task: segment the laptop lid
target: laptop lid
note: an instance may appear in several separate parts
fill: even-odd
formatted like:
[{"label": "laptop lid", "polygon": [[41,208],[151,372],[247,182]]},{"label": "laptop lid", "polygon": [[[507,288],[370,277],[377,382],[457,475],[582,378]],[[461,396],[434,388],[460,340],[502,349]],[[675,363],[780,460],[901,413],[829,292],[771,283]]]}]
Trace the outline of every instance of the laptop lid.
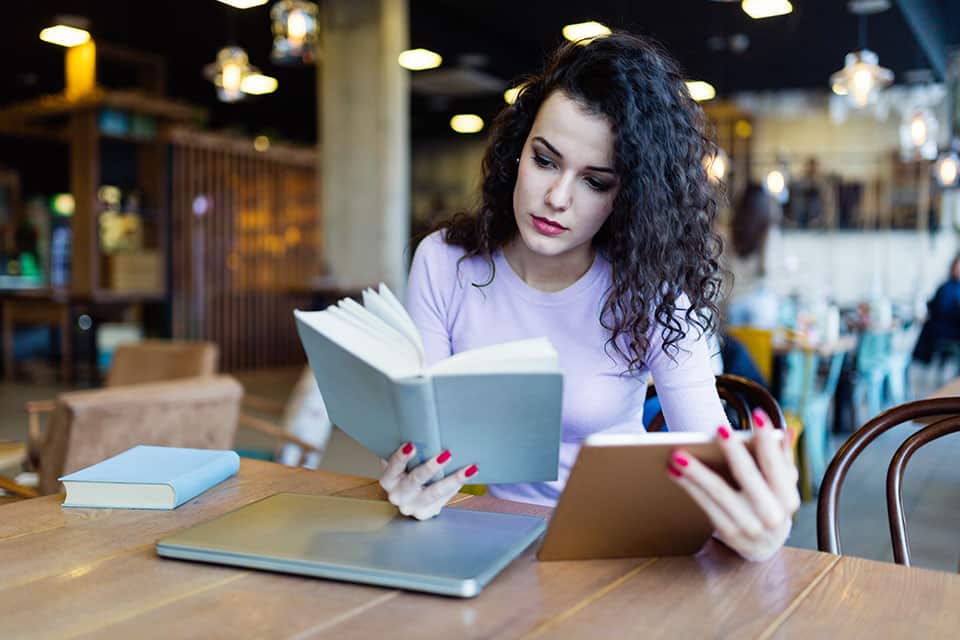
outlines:
[{"label": "laptop lid", "polygon": [[542,517],[446,508],[435,518],[421,522],[401,516],[394,505],[381,501],[281,492],[161,539],[155,544],[159,556],[259,569],[463,597],[476,596],[488,582],[538,538],[546,526]]}]

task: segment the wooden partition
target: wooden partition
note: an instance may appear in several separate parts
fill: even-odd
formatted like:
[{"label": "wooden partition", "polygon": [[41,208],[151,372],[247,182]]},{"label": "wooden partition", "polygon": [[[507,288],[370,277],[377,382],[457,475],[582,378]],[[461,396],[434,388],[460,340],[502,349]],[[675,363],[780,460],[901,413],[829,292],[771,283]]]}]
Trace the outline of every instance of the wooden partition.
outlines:
[{"label": "wooden partition", "polygon": [[180,130],[172,132],[171,235],[172,334],[176,338],[213,340],[221,347],[221,368],[226,371],[287,365],[305,362],[292,317],[293,308],[310,309],[317,301],[310,284],[321,272],[322,239],[316,187],[316,150],[273,146],[265,151],[256,151],[251,140]]}]

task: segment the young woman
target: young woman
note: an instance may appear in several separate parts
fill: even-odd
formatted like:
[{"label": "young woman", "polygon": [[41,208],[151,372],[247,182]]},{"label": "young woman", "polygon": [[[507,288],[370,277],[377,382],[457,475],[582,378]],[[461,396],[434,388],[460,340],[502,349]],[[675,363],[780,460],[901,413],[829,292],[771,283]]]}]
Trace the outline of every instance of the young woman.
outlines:
[{"label": "young woman", "polygon": [[[494,123],[484,160],[481,202],[475,211],[453,217],[421,242],[412,261],[406,307],[421,331],[431,363],[460,351],[516,339],[546,336],[558,351],[564,375],[563,424],[558,481],[488,487],[495,497],[553,505],[562,490],[583,438],[595,432],[641,432],[646,383],[653,375],[670,430],[707,430],[717,433],[741,488],[736,490],[686,453],[678,450],[667,470],[710,515],[720,539],[747,558],[767,558],[783,544],[799,501],[789,444],[777,445],[766,416],[756,414],[760,466],[730,434],[711,370],[705,336],[713,329],[719,285],[719,240],[711,230],[717,204],[703,165],[714,147],[705,136],[703,112],[690,97],[676,65],[649,41],[619,32],[586,44],[564,44],[551,58],[542,74],[529,79],[515,104],[505,108]],[[404,470],[415,451],[409,442],[390,457],[380,482],[402,513],[421,519],[432,518],[476,471],[468,451],[444,452],[411,471]],[[437,483],[426,484],[436,471],[456,461],[462,468]]]}]

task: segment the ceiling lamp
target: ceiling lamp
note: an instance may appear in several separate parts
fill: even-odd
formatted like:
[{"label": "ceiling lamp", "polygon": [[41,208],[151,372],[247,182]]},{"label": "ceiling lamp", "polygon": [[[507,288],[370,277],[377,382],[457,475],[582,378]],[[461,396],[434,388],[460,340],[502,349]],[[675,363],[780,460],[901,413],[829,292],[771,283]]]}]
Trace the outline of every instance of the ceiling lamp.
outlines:
[{"label": "ceiling lamp", "polygon": [[314,62],[318,38],[318,24],[319,8],[316,3],[303,0],[281,0],[272,6],[270,13],[274,37],[271,58],[277,64],[309,64]]},{"label": "ceiling lamp", "polygon": [[889,8],[889,0],[851,0],[848,4],[849,11],[859,16],[859,50],[846,54],[844,67],[830,76],[831,90],[838,95],[847,95],[848,101],[858,108],[863,108],[875,101],[877,94],[893,82],[893,72],[880,66],[877,54],[866,48],[866,22],[868,14],[881,12]]},{"label": "ceiling lamp", "polygon": [[246,9],[266,4],[269,0],[218,0],[222,3],[238,9]]},{"label": "ceiling lamp", "polygon": [[601,23],[593,21],[587,22],[568,24],[562,28],[562,34],[567,41],[577,42],[581,44],[587,44],[593,39],[608,35],[612,32],[609,28]]},{"label": "ceiling lamp", "polygon": [[483,119],[477,115],[473,114],[459,114],[452,117],[450,121],[450,125],[453,130],[458,133],[467,134],[477,133],[483,129],[484,125]]},{"label": "ceiling lamp", "polygon": [[503,94],[504,100],[507,104],[511,105],[515,104],[518,97],[524,86],[525,85],[521,84],[516,86],[508,88]]},{"label": "ceiling lamp", "polygon": [[398,57],[398,63],[403,67],[409,70],[423,70],[435,68],[441,65],[443,59],[438,53],[421,48],[402,51]]},{"label": "ceiling lamp", "polygon": [[722,148],[718,148],[716,155],[707,158],[705,165],[710,182],[717,183],[723,182],[728,172],[730,163],[728,155]]},{"label": "ceiling lamp", "polygon": [[687,81],[685,84],[692,98],[698,102],[712,100],[716,95],[716,90],[710,83],[703,81]]},{"label": "ceiling lamp", "polygon": [[43,41],[66,47],[72,47],[84,44],[92,39],[89,30],[89,21],[85,18],[78,16],[70,16],[62,15],[55,18],[56,25],[43,29],[38,36]]},{"label": "ceiling lamp", "polygon": [[958,178],[960,178],[960,157],[956,152],[951,149],[942,153],[935,163],[933,169],[935,178],[940,186],[946,188],[958,186]]},{"label": "ceiling lamp", "polygon": [[909,111],[900,128],[901,157],[907,161],[919,159],[934,160],[937,156],[937,146],[936,142],[938,126],[936,118],[930,110],[925,108],[917,108]]},{"label": "ceiling lamp", "polygon": [[276,78],[259,73],[250,73],[243,77],[240,85],[240,89],[244,94],[255,95],[262,95],[275,92],[278,86]]},{"label": "ceiling lamp", "polygon": [[247,53],[242,48],[234,46],[227,46],[220,50],[215,61],[204,68],[204,75],[216,85],[218,98],[223,102],[235,102],[243,98],[244,94],[242,87],[245,77],[260,73],[257,69],[249,64]]},{"label": "ceiling lamp", "polygon": [[866,49],[846,54],[844,68],[831,75],[830,80],[833,92],[839,95],[846,95],[849,101],[858,108],[862,108],[873,102],[880,90],[891,84],[893,80],[893,72],[878,65],[878,56],[873,52]]},{"label": "ceiling lamp", "polygon": [[741,4],[743,11],[753,19],[761,19],[788,14],[792,12],[793,8],[790,0],[743,0]]}]

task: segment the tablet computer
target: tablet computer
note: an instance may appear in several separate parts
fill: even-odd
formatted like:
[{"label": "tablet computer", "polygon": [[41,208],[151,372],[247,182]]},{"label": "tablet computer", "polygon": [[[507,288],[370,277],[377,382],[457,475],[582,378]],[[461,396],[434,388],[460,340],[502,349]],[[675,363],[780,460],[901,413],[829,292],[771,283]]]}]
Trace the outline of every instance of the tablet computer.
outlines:
[{"label": "tablet computer", "polygon": [[[731,477],[721,448],[712,433],[597,434],[585,440],[549,523],[537,557],[541,560],[563,560],[628,557],[687,555],[698,552],[712,535],[713,526],[705,513],[684,490],[669,478],[667,467],[672,452],[677,448],[683,448],[736,486]],[[752,432],[734,432],[733,437],[744,439],[752,452]]]}]

